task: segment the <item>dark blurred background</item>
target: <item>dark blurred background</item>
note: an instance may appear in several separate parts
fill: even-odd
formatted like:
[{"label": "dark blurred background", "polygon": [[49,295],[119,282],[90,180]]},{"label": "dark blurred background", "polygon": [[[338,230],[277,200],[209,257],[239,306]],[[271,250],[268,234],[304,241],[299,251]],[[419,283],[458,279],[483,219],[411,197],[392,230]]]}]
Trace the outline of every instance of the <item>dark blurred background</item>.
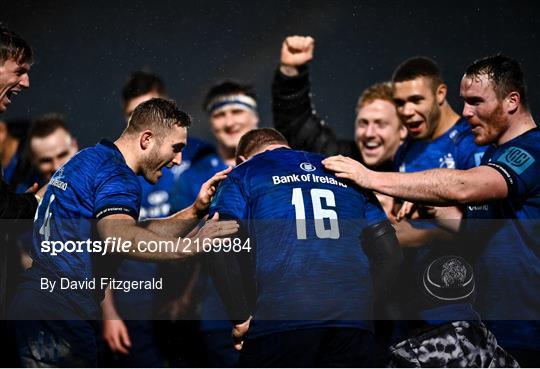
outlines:
[{"label": "dark blurred background", "polygon": [[27,39],[35,50],[37,60],[31,71],[31,88],[15,98],[4,118],[31,116],[52,111],[64,113],[83,148],[96,142],[102,137],[115,138],[125,125],[121,114],[120,89],[130,71],[146,67],[162,76],[172,97],[195,118],[192,133],[210,139],[207,121],[200,104],[208,87],[222,78],[233,77],[253,83],[258,92],[262,126],[271,126],[270,85],[279,57],[280,45],[285,36],[292,34],[311,35],[316,39],[316,54],[311,67],[314,97],[317,110],[342,138],[353,135],[354,106],[361,91],[370,84],[390,78],[393,69],[404,59],[416,55],[425,55],[433,58],[440,64],[449,85],[449,101],[461,112],[458,86],[465,67],[476,58],[501,51],[521,61],[527,75],[533,115],[539,123],[540,95],[540,56],[538,34],[540,27],[540,3],[533,1],[361,1],[326,1],[310,0],[257,2],[253,1],[152,1],[130,0],[108,1],[0,1],[0,21]]}]

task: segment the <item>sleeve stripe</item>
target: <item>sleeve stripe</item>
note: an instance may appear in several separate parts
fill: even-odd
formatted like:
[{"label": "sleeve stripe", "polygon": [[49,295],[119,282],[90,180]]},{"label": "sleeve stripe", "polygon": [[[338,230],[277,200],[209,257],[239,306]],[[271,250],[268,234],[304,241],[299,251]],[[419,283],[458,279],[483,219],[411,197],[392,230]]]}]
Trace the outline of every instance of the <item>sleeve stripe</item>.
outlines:
[{"label": "sleeve stripe", "polygon": [[491,162],[484,164],[498,171],[506,181],[509,193],[510,194],[516,194],[518,191],[517,184],[515,180],[515,175],[512,169],[505,165],[500,163],[496,163]]},{"label": "sleeve stripe", "polygon": [[107,216],[115,214],[124,214],[128,215],[132,217],[136,220],[138,219],[138,213],[135,209],[128,207],[124,205],[107,205],[107,206],[99,209],[94,212],[94,218],[101,219]]}]

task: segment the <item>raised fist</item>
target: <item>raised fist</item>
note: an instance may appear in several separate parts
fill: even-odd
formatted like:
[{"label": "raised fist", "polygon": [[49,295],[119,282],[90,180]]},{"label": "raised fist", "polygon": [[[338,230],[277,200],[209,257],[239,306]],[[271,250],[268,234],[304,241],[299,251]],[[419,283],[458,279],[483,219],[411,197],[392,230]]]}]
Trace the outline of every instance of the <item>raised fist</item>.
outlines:
[{"label": "raised fist", "polygon": [[308,63],[313,57],[315,41],[312,37],[306,36],[289,36],[284,41],[282,45],[280,62],[282,66],[293,67],[297,67]]}]

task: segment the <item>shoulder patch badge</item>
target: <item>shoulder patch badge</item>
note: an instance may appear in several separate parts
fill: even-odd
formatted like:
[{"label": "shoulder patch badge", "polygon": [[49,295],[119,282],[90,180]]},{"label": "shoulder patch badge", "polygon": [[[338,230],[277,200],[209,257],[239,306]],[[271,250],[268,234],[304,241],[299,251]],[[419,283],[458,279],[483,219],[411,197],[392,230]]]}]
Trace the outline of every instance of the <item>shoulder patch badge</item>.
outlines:
[{"label": "shoulder patch badge", "polygon": [[515,147],[510,147],[495,161],[507,165],[519,175],[532,165],[536,161],[528,152],[521,148]]}]

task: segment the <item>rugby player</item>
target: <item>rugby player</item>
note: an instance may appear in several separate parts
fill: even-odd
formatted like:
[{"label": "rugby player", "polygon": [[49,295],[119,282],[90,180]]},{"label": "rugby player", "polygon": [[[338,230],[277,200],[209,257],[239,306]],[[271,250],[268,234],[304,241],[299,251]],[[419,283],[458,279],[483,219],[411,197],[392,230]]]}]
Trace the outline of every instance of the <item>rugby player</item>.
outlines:
[{"label": "rugby player", "polygon": [[40,177],[40,183],[46,183],[59,168],[79,151],[76,138],[70,132],[66,122],[60,115],[54,114],[47,114],[34,120],[28,133],[28,140],[30,159],[33,166],[37,171]]},{"label": "rugby player", "polygon": [[[196,261],[183,262],[183,268],[165,263],[152,263],[129,259],[124,259],[118,267],[118,277],[127,280],[138,280],[142,278],[164,277],[165,285],[162,291],[112,291],[106,297],[102,305],[104,317],[103,324],[103,337],[113,355],[107,355],[111,365],[157,367],[164,366],[167,360],[175,366],[193,366],[188,362],[177,362],[178,355],[176,342],[191,334],[189,325],[182,314],[194,309],[191,299],[196,269]],[[212,146],[188,134],[186,147],[182,150],[182,161],[180,165],[162,169],[162,175],[157,183],[151,184],[139,176],[139,181],[142,188],[140,219],[166,217],[191,205],[197,196],[201,185],[218,171],[216,170],[197,183],[198,188],[186,187],[178,182],[192,164],[207,157],[214,151]],[[135,108],[140,104],[153,98],[168,98],[165,83],[158,75],[146,70],[139,70],[130,74],[122,89],[122,103],[123,113],[127,123]],[[187,191],[194,193],[185,201],[175,193]],[[185,343],[186,352],[193,351]],[[221,171],[227,167],[220,167]],[[166,339],[159,338],[166,335]]]},{"label": "rugby player", "polygon": [[[404,282],[399,289],[402,320],[398,325],[397,336],[410,339],[421,335],[424,341],[436,341],[440,345],[452,344],[457,328],[464,332],[477,330],[469,337],[482,337],[482,339],[471,339],[471,352],[467,358],[462,358],[461,366],[470,366],[472,356],[481,357],[482,350],[487,350],[485,337],[489,334],[471,304],[475,296],[473,271],[457,241],[456,233],[437,226],[437,221],[432,219],[433,212],[406,202],[398,214],[395,226],[401,246],[406,247],[404,251],[405,261],[400,280]],[[393,94],[398,113],[409,133],[407,138],[398,150],[394,164],[396,171],[409,172],[435,168],[468,169],[478,165],[486,147],[474,144],[474,137],[468,122],[454,111],[446,99],[447,88],[437,64],[427,57],[414,57],[403,62],[393,73]],[[454,283],[450,289],[433,293],[433,286],[428,283],[440,277],[427,276],[425,271],[440,270],[446,273],[443,279],[459,270],[462,278]],[[425,365],[439,366],[441,358],[438,352],[427,348],[418,359]],[[462,215],[458,208],[444,208],[437,211],[446,218],[460,219]],[[392,359],[398,361],[407,343],[399,342],[391,348]],[[444,359],[457,361],[461,358],[457,352]],[[447,295],[450,290],[454,293],[450,300]],[[421,220],[405,220],[405,216]]]},{"label": "rugby player", "polygon": [[[256,286],[255,301],[250,301],[249,294],[245,296],[245,308],[238,304],[240,320],[245,319],[248,312],[253,315],[249,325],[249,332],[241,350],[239,366],[270,367],[366,366],[373,363],[372,307],[374,296],[370,267],[377,268],[377,264],[371,264],[367,256],[388,248],[400,260],[399,248],[394,232],[376,198],[371,192],[359,191],[325,171],[320,163],[324,155],[290,149],[284,137],[276,130],[265,128],[251,131],[241,138],[237,151],[237,160],[242,163],[233,170],[219,188],[210,211],[220,213],[224,218],[242,221],[249,245],[242,251],[251,257],[253,275],[247,274],[243,282],[237,282],[236,289],[225,287],[224,291],[238,295],[231,297],[222,292],[224,301],[243,301],[238,292],[252,277]],[[223,278],[232,274],[216,273],[216,287],[223,288]],[[388,270],[393,271],[398,268],[394,262]]]},{"label": "rugby player", "polygon": [[[496,337],[498,343],[513,355],[522,366],[539,366],[538,343],[540,339],[540,260],[538,256],[539,246],[537,240],[538,228],[536,223],[540,210],[537,199],[540,189],[538,185],[538,141],[540,133],[532,116],[528,104],[524,74],[518,62],[506,56],[497,55],[475,61],[467,69],[461,81],[460,93],[464,101],[463,116],[470,122],[476,145],[490,145],[482,158],[480,166],[465,170],[436,169],[411,173],[381,173],[369,170],[353,159],[340,156],[332,157],[322,161],[326,168],[336,172],[336,177],[352,180],[360,186],[411,201],[443,205],[467,205],[465,216],[475,241],[468,245],[478,253],[475,268],[480,281],[476,306],[480,314]],[[484,222],[473,222],[474,218],[492,220]],[[501,224],[497,219],[507,220]]]},{"label": "rugby player", "polygon": [[[12,99],[22,91],[30,86],[29,71],[33,61],[33,54],[32,50],[26,41],[13,32],[0,25],[0,113],[5,112]],[[31,219],[35,212],[37,205],[37,199],[42,197],[43,193],[39,192],[37,198],[32,194],[16,194],[12,192],[8,184],[0,176],[0,219]],[[37,191],[37,185],[32,188],[32,192]],[[0,302],[0,308],[3,313],[3,304]],[[1,259],[6,260],[3,254]]]},{"label": "rugby player", "polygon": [[[180,164],[190,122],[189,116],[177,108],[174,102],[158,98],[147,101],[136,108],[124,132],[114,143],[104,140],[95,146],[81,151],[54,174],[36,216],[32,250],[33,266],[25,272],[10,311],[10,318],[16,320],[17,340],[21,362],[25,366],[97,366],[97,353],[96,320],[100,315],[100,301],[104,297],[99,283],[100,277],[110,277],[115,265],[114,255],[154,261],[183,259],[196,253],[186,251],[186,247],[170,248],[154,252],[139,247],[143,241],[171,241],[176,245],[178,236],[184,236],[206,213],[217,182],[225,178],[227,170],[218,173],[205,183],[193,205],[165,219],[138,222],[141,198],[141,189],[136,175],[140,175],[153,184],[161,177],[163,168]],[[93,220],[101,240],[123,240],[127,248],[113,250],[113,255],[99,255],[86,248],[72,252],[65,250],[57,254],[44,247],[44,243],[52,241],[68,242],[92,240]],[[238,227],[236,222],[218,222],[214,221],[208,223],[197,232],[193,239],[217,237],[235,233]],[[69,288],[59,288],[62,278],[72,282]],[[96,287],[89,283],[97,279]]]}]

